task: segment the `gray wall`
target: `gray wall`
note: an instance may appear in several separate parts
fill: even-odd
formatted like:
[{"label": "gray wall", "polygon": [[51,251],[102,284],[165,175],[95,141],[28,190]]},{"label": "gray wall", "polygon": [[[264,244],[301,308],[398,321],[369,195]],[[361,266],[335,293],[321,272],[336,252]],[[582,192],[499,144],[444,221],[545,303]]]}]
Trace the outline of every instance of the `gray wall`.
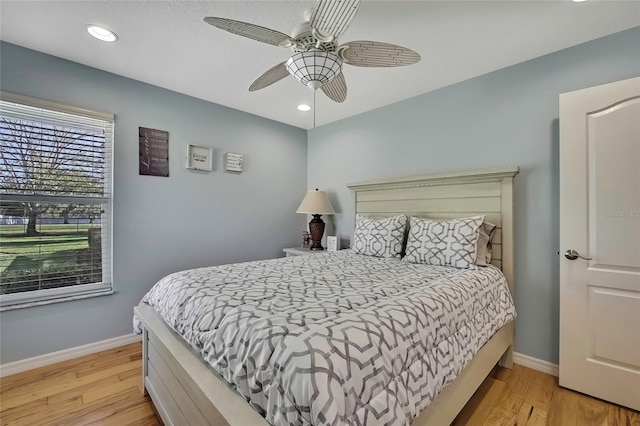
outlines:
[{"label": "gray wall", "polygon": [[349,240],[353,229],[354,201],[345,184],[373,179],[518,164],[522,171],[516,178],[516,245],[515,250],[517,322],[516,351],[554,363],[558,363],[559,283],[558,233],[559,227],[558,94],[640,75],[640,27],[629,30],[526,62],[310,131],[308,141],[308,185],[328,191],[339,214],[333,217],[335,230],[342,239]]},{"label": "gray wall", "polygon": [[[467,81],[310,131],[305,131],[5,43],[0,44],[0,87],[5,90],[116,114],[114,192],[114,295],[0,313],[0,364],[131,333],[131,309],[157,279],[173,271],[192,267],[281,256],[281,247],[297,245],[300,231],[306,227],[306,217],[294,213],[308,186],[330,191],[339,214],[328,218],[328,234],[334,226],[343,240],[351,239],[354,201],[345,184],[371,179],[515,164],[523,170],[516,180],[516,209],[517,351],[555,363],[558,359],[558,113],[558,95],[564,92],[640,75],[640,28],[635,28]],[[137,135],[138,125],[170,131],[170,178],[137,176]],[[215,172],[198,174],[183,168],[185,143],[208,144],[216,150]],[[246,154],[246,171],[239,176],[222,172],[221,156],[229,150]]]},{"label": "gray wall", "polygon": [[[299,234],[306,226],[306,216],[296,214],[295,210],[306,192],[307,131],[272,121],[2,42],[0,46],[0,87],[4,90],[116,114],[114,160],[114,295],[4,312],[0,314],[0,364],[132,333],[132,309],[156,280],[171,272],[194,267],[283,256],[282,248],[299,244]],[[138,176],[138,126],[170,131],[170,178]],[[210,173],[188,171],[184,168],[186,143],[212,146],[216,152],[215,171]],[[243,153],[246,161],[245,173],[237,175],[223,172],[222,155],[230,151]]]}]

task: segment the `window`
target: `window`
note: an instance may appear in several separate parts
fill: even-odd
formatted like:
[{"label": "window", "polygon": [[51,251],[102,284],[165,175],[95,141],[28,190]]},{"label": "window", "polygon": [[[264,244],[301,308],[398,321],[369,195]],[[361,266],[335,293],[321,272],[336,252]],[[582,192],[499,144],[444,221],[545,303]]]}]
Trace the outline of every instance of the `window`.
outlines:
[{"label": "window", "polygon": [[112,153],[113,115],[89,111],[1,91],[0,96],[0,310],[111,293]]}]

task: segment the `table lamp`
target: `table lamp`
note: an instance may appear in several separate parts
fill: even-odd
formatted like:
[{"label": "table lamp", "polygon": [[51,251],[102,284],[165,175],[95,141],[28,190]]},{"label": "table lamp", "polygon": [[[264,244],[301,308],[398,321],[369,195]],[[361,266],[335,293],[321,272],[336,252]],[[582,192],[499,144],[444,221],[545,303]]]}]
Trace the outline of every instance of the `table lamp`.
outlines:
[{"label": "table lamp", "polygon": [[335,211],[325,192],[314,189],[316,190],[308,191],[297,210],[296,213],[307,214],[313,215],[313,219],[309,223],[309,229],[311,236],[311,243],[310,250],[325,250],[321,244],[321,240],[324,234],[325,224],[321,217],[321,215],[335,214]]}]

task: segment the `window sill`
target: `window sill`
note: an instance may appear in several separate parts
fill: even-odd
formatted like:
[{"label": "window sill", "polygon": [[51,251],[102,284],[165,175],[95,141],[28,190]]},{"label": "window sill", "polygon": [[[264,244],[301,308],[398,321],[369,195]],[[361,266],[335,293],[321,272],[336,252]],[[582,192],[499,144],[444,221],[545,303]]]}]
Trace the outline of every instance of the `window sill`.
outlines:
[{"label": "window sill", "polygon": [[95,297],[110,295],[114,293],[114,291],[111,287],[107,289],[66,295],[40,300],[28,300],[20,301],[18,300],[7,303],[7,301],[0,297],[0,312],[46,305],[63,302],[85,299]]}]

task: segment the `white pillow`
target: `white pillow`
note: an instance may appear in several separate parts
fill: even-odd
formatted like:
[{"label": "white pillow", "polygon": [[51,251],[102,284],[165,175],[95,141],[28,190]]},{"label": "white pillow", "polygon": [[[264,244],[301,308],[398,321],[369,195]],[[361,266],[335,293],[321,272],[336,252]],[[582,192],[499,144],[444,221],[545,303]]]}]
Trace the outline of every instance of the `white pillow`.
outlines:
[{"label": "white pillow", "polygon": [[406,250],[405,260],[411,263],[417,263],[441,266],[451,266],[459,268],[468,268],[475,263],[477,256],[477,246],[481,226],[484,221],[484,216],[474,216],[474,217],[455,219],[443,221],[437,221],[411,217],[410,226]]},{"label": "white pillow", "polygon": [[405,230],[407,221],[407,216],[403,215],[387,218],[376,218],[357,215],[353,240],[351,247],[354,253],[364,255],[388,258],[401,258],[403,246]]}]

